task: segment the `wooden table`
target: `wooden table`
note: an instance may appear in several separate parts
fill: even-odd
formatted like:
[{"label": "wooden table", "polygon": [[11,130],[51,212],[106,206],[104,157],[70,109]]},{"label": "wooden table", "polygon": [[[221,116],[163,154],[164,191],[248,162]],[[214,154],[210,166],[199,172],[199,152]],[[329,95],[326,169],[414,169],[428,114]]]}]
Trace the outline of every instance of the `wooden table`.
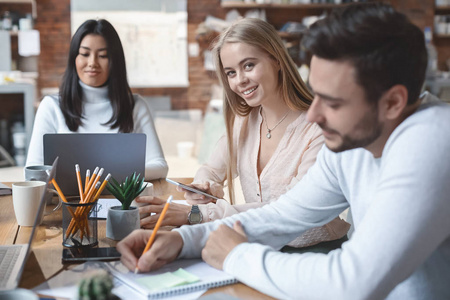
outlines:
[{"label": "wooden table", "polygon": [[[33,251],[28,260],[20,282],[20,287],[30,289],[44,282],[63,271],[67,269],[73,268],[74,265],[65,265],[61,263],[62,248],[62,214],[60,209],[58,211],[49,215],[44,217],[42,224],[37,228],[36,235],[32,247]],[[0,196],[0,245],[17,244],[27,244],[31,231],[31,227],[24,227],[18,225],[15,218],[11,196]],[[206,294],[210,294],[219,292],[234,296],[240,299],[274,299],[240,283],[209,290]],[[156,180],[152,182],[154,186],[154,195],[161,198],[165,199],[171,194],[177,199],[184,199],[183,194],[177,191],[175,186],[167,183],[165,180]],[[117,245],[115,241],[106,238],[106,221],[98,220],[98,235],[99,247],[108,247]],[[184,183],[188,183],[192,182],[192,178],[175,178],[174,180]],[[4,183],[10,187],[12,183]]]}]

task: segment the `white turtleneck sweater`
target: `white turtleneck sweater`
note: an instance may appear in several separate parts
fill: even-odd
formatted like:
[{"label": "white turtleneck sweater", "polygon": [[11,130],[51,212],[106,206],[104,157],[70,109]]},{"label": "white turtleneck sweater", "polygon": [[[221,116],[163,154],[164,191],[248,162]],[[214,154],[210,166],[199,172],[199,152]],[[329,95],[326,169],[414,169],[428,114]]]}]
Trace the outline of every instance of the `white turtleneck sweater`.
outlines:
[{"label": "white turtleneck sweater", "polygon": [[[31,139],[28,152],[26,165],[43,165],[43,135],[49,133],[73,133],[67,126],[63,115],[59,105],[59,95],[45,96],[38,108],[36,115]],[[148,107],[140,96],[134,94],[135,104],[133,114],[134,126],[133,133],[145,133],[147,137],[145,175],[146,180],[158,179],[166,177],[168,170],[168,166],[163,154],[150,111]],[[80,82],[79,83],[82,89],[83,113],[83,123],[75,133],[118,133],[118,128],[111,129],[109,125],[104,125],[112,116],[113,112],[108,93],[108,87],[92,87]]]}]

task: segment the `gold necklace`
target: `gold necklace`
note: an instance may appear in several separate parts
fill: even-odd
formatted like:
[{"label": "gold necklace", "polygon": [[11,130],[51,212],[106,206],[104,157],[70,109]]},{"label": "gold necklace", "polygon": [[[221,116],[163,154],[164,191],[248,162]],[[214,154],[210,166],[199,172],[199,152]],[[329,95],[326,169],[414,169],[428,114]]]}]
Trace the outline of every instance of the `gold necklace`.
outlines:
[{"label": "gold necklace", "polygon": [[266,138],[269,139],[271,138],[271,131],[272,131],[286,118],[290,111],[288,109],[288,112],[278,121],[274,127],[270,128],[268,127],[267,120],[264,110],[263,111],[261,106],[261,110],[263,115],[263,120],[266,126],[267,131]]}]

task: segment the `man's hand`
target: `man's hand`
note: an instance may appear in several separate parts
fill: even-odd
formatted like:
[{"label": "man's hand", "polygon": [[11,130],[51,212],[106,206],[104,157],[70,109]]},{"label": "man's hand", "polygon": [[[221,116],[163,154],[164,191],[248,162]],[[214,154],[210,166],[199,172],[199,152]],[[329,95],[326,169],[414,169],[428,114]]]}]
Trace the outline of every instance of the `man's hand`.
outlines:
[{"label": "man's hand", "polygon": [[233,249],[238,245],[242,243],[248,242],[248,240],[241,223],[237,220],[234,224],[233,229],[225,225],[220,225],[216,231],[211,232],[205,246],[202,251],[202,259],[210,265],[218,269],[223,269],[223,264],[225,259],[231,251]]},{"label": "man's hand", "polygon": [[176,259],[180,252],[183,246],[183,242],[180,234],[176,232],[158,231],[155,239],[149,250],[143,255],[141,255],[152,233],[152,230],[135,230],[129,235],[117,244],[117,249],[121,254],[121,261],[129,270],[134,271],[137,266],[141,272],[146,272],[157,269],[170,262]]},{"label": "man's hand", "polygon": [[[147,204],[139,207],[139,213],[145,215],[140,222],[140,226],[144,228],[153,229],[165,205],[166,201],[162,199],[154,197],[146,196],[136,197],[136,203]],[[171,202],[161,225],[164,226],[179,226],[183,225],[188,224],[188,215],[192,207],[188,205],[179,204]]]}]

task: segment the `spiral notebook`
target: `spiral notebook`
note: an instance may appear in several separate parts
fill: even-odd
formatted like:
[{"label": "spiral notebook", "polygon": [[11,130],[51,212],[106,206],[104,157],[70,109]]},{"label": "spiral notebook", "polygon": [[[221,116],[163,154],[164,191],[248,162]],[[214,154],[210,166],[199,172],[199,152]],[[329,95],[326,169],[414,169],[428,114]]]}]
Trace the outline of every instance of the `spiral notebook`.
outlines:
[{"label": "spiral notebook", "polygon": [[[166,265],[159,270],[147,273],[134,274],[134,272],[129,271],[120,261],[103,263],[105,269],[108,269],[114,277],[134,290],[150,299],[162,299],[167,297],[185,294],[193,292],[236,283],[237,281],[234,277],[220,270],[215,269],[204,262],[200,259],[180,259]],[[194,283],[187,284],[158,290],[150,290],[138,282],[143,278],[154,275],[158,275],[169,272],[174,272],[181,268],[193,275],[197,276],[200,280]]]}]

